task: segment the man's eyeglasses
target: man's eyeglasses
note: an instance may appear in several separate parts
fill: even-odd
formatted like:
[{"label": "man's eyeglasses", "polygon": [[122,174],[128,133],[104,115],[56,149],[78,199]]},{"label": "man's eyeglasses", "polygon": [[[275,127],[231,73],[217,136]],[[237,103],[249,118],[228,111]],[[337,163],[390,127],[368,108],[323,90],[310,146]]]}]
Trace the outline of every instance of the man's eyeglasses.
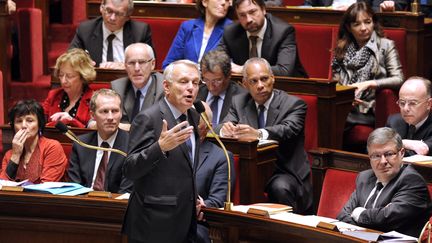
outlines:
[{"label": "man's eyeglasses", "polygon": [[386,160],[391,160],[395,159],[397,155],[400,151],[401,150],[399,150],[395,152],[393,151],[389,151],[382,154],[373,154],[369,155],[370,160],[373,161],[377,161],[381,160],[382,156],[384,156]]},{"label": "man's eyeglasses", "polygon": [[126,66],[130,68],[133,67],[137,66],[135,65],[138,64],[139,64],[140,67],[144,66],[147,63],[151,62],[154,59],[152,58],[151,58],[147,60],[135,60],[126,62]]},{"label": "man's eyeglasses", "polygon": [[398,104],[400,108],[404,108],[407,104],[408,106],[408,107],[412,108],[417,106],[429,100],[427,99],[422,101],[412,100],[404,100],[400,99],[395,103]]},{"label": "man's eyeglasses", "polygon": [[201,81],[205,84],[208,83],[218,84],[218,85],[223,83],[224,79],[216,79],[210,80],[205,78]]},{"label": "man's eyeglasses", "polygon": [[127,13],[115,11],[109,8],[105,7],[105,5],[102,5],[102,7],[104,11],[105,14],[109,16],[112,16],[113,14],[118,17],[127,17],[128,15]]}]

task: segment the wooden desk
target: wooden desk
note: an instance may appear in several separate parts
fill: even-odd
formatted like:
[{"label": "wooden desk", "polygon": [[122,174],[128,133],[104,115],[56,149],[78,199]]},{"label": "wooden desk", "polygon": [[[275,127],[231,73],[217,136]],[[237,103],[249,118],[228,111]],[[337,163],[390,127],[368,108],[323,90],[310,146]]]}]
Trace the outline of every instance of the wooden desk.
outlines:
[{"label": "wooden desk", "polygon": [[305,243],[310,242],[331,243],[354,242],[367,242],[356,238],[344,235],[338,232],[301,225],[277,220],[270,219],[258,216],[250,215],[238,212],[230,212],[208,208],[203,210],[207,221],[210,225],[210,235],[214,243],[260,242],[272,243],[277,242],[300,242]]},{"label": "wooden desk", "polygon": [[102,243],[111,242],[126,242],[126,238],[120,234],[124,214],[127,205],[127,201],[122,200],[95,198],[89,198],[85,196],[80,196],[74,197],[22,192],[8,192],[0,191],[0,221],[2,226],[0,228],[0,241],[5,242],[30,242],[34,243],[57,242],[98,242]]}]

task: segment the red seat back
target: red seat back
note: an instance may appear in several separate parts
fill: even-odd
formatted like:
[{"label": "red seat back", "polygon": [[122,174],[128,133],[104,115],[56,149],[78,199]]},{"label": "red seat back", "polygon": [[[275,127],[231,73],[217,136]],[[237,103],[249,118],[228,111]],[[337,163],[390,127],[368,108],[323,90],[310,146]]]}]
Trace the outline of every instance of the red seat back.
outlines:
[{"label": "red seat back", "polygon": [[304,5],[304,0],[283,0],[283,6],[300,6]]},{"label": "red seat back", "polygon": [[134,20],[141,21],[149,24],[152,31],[152,40],[155,51],[156,59],[156,69],[162,69],[162,63],[164,60],[179,28],[184,19],[160,18],[143,18],[134,18]]},{"label": "red seat back", "polygon": [[427,185],[429,192],[429,194],[432,200],[432,183],[428,183]]},{"label": "red seat back", "polygon": [[[306,102],[307,106],[307,110],[305,123],[304,127],[305,135],[305,143],[304,145],[305,151],[309,151],[311,149],[317,148],[318,146],[318,119],[317,112],[318,114],[317,106],[318,100],[317,96],[311,95],[306,95],[296,94],[296,96],[302,99]],[[312,161],[311,159],[310,162]]]},{"label": "red seat back", "polygon": [[336,169],[327,169],[323,183],[322,188],[321,195],[318,208],[317,215],[332,218],[336,218],[339,213],[345,204],[348,200],[350,196],[355,189],[355,184],[357,173],[355,172],[348,171]]},{"label": "red seat back", "polygon": [[[401,61],[403,72],[406,76],[407,65],[406,60],[406,30],[400,29],[386,29],[384,30],[386,37],[394,41],[398,52],[400,61]],[[409,77],[405,77],[405,79],[407,78]]]}]

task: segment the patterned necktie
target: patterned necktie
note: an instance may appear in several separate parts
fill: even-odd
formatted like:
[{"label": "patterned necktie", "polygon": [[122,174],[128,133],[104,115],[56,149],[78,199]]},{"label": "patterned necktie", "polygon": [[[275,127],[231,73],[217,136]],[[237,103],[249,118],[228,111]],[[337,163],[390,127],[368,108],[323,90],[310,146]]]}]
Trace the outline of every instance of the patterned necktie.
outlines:
[{"label": "patterned necktie", "polygon": [[[103,155],[101,161],[100,161],[93,188],[96,191],[104,191],[105,179],[105,174],[108,163],[108,151],[103,151]],[[101,147],[107,148],[111,148],[110,147],[108,143],[104,141],[103,143],[102,141]]]},{"label": "patterned necktie", "polygon": [[219,105],[218,107],[219,99],[221,97],[217,96],[213,96],[213,101],[210,106],[211,109],[213,114],[212,121],[212,126],[215,127],[218,125],[218,121],[217,123],[219,113],[218,115]]},{"label": "patterned necktie", "polygon": [[250,36],[249,38],[251,42],[251,50],[250,48],[249,58],[258,57],[257,46],[257,42],[258,36]]},{"label": "patterned necktie", "polygon": [[409,125],[407,136],[407,139],[412,140],[416,131],[416,127],[413,125]]},{"label": "patterned necktie", "polygon": [[[188,150],[189,157],[191,160],[193,164],[192,144],[191,141],[190,137],[189,139],[187,139],[185,143],[186,143]],[[180,118],[178,118],[180,122],[186,121],[187,120],[187,116],[184,114],[183,114],[178,117]]]},{"label": "patterned necktie", "polygon": [[107,52],[107,62],[112,62],[114,61],[113,54],[113,47],[112,43],[113,39],[117,36],[114,34],[110,34],[107,38],[108,43]]},{"label": "patterned necktie", "polygon": [[265,107],[264,105],[259,105],[258,123],[258,128],[260,129],[265,127],[265,121],[264,117]]},{"label": "patterned necktie", "polygon": [[380,182],[379,181],[376,185],[374,194],[370,197],[366,205],[365,204],[365,208],[373,208],[374,204],[375,201],[379,193],[383,187],[383,184]]},{"label": "patterned necktie", "polygon": [[131,118],[131,123],[139,112],[141,107],[140,106],[141,92],[142,91],[138,90],[136,91],[136,95],[135,99],[132,113]]}]

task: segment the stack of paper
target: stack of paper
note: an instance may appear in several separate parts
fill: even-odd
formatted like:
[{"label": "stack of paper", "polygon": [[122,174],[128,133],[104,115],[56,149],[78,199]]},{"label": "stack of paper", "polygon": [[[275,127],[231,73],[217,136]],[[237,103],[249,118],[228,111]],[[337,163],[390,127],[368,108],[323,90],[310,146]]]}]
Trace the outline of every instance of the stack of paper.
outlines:
[{"label": "stack of paper", "polygon": [[93,190],[93,189],[85,187],[77,183],[67,182],[46,182],[44,183],[24,186],[24,190],[27,191],[46,193],[57,195],[66,195],[73,196],[82,194],[87,193]]}]

